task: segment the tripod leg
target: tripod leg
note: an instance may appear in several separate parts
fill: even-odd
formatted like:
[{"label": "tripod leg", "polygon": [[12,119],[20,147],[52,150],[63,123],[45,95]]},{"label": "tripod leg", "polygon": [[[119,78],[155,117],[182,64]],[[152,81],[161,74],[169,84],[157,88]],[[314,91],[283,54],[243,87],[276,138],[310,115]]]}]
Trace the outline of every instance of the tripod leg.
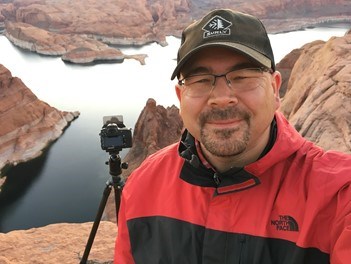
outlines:
[{"label": "tripod leg", "polygon": [[93,242],[100,222],[107,202],[109,195],[113,186],[115,194],[116,215],[116,219],[118,223],[118,216],[120,204],[120,198],[122,190],[124,186],[124,182],[120,176],[122,172],[122,168],[127,168],[127,163],[121,163],[120,156],[115,153],[111,154],[108,162],[110,169],[110,175],[112,176],[112,180],[108,181],[104,190],[102,199],[100,203],[99,209],[94,222],[87,244],[82,258],[80,264],[86,264]]},{"label": "tripod leg", "polygon": [[112,188],[113,186],[111,181],[109,181],[106,185],[105,190],[104,188],[103,196],[101,200],[97,214],[88,240],[84,253],[80,262],[80,264],[86,264],[91,248],[101,220],[106,204]]},{"label": "tripod leg", "polygon": [[121,195],[123,187],[124,187],[124,183],[120,176],[112,176],[113,185],[114,189],[115,202],[116,212],[116,223],[118,223],[118,216],[121,199]]}]

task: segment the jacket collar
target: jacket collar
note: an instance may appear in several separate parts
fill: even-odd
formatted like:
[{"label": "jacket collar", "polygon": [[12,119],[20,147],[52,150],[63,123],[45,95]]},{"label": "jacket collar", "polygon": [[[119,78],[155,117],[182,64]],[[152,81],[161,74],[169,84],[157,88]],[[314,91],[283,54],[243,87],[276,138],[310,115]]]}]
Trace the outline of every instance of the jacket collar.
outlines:
[{"label": "jacket collar", "polygon": [[260,184],[259,176],[277,163],[285,159],[301,147],[305,141],[288,122],[282,114],[278,112],[275,115],[275,120],[272,125],[270,140],[267,146],[257,161],[248,165],[243,168],[233,168],[223,173],[219,173],[210,168],[205,167],[201,162],[196,147],[194,138],[186,129],[182,135],[178,149],[179,155],[186,160],[183,166],[180,177],[188,183],[205,187],[215,187],[218,194],[245,190]]},{"label": "jacket collar", "polygon": [[277,164],[285,161],[300,149],[306,143],[306,139],[303,138],[289,123],[282,113],[276,111],[275,117],[277,124],[277,138],[270,151],[263,156],[255,162],[245,166],[245,170],[255,175],[260,175],[269,169]]},{"label": "jacket collar", "polygon": [[186,162],[184,164],[181,171],[180,178],[189,183],[192,184],[204,187],[212,187],[216,188],[216,194],[222,194],[240,191],[253,187],[260,184],[259,178],[248,172],[243,168],[233,168],[223,173],[216,172],[211,168],[204,166],[200,160],[197,150],[194,137],[186,130],[183,134],[178,149],[179,155],[184,158]]}]

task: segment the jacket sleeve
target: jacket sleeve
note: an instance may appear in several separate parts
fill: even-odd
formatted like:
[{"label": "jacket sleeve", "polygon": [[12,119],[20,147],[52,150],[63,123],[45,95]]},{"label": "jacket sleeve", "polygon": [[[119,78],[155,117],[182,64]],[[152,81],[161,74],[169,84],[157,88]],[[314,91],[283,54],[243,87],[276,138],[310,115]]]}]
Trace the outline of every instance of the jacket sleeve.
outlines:
[{"label": "jacket sleeve", "polygon": [[338,202],[337,215],[335,223],[334,228],[332,228],[334,234],[336,234],[334,240],[334,246],[331,253],[331,264],[347,264],[351,263],[351,182],[350,185],[343,188],[339,193],[338,198]]},{"label": "jacket sleeve", "polygon": [[125,202],[125,198],[123,195],[123,191],[122,193],[121,204],[120,206],[118,218],[118,231],[115,248],[114,264],[135,264],[135,263],[132,256],[130,242],[128,229],[126,221],[125,210],[126,206]]}]

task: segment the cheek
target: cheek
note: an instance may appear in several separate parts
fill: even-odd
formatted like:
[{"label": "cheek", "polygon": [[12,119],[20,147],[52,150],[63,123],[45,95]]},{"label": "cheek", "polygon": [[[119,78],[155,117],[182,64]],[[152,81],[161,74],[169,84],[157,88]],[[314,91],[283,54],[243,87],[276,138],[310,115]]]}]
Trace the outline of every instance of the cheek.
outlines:
[{"label": "cheek", "polygon": [[198,119],[200,114],[203,107],[201,103],[193,99],[190,99],[190,100],[185,97],[183,97],[180,101],[180,114],[182,118],[184,125],[189,131],[193,136],[197,137],[198,134],[200,129]]},{"label": "cheek", "polygon": [[196,117],[196,108],[192,102],[190,101],[192,100],[186,100],[188,99],[184,98],[180,101],[180,111],[181,117],[182,117],[184,121],[191,120],[195,119]]},{"label": "cheek", "polygon": [[251,112],[255,125],[259,126],[264,126],[268,123],[270,123],[273,118],[275,112],[277,108],[277,100],[275,94],[271,90],[264,87],[261,88],[250,94],[248,94],[240,100],[245,108],[250,112]]}]

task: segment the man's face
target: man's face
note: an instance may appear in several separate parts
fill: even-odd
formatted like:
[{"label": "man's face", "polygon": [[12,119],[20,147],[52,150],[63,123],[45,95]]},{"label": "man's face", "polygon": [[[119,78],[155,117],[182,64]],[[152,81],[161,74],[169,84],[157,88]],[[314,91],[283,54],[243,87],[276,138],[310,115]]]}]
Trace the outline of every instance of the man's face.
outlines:
[{"label": "man's face", "polygon": [[[231,88],[227,85],[225,77],[217,77],[213,90],[209,93],[200,97],[189,96],[186,86],[176,85],[176,92],[180,102],[180,112],[185,126],[192,135],[199,141],[206,156],[210,156],[218,158],[225,158],[243,155],[247,152],[254,152],[257,147],[262,145],[264,147],[267,143],[269,135],[269,128],[273,119],[274,113],[280,104],[278,93],[280,86],[281,78],[278,72],[272,73],[264,72],[250,84],[251,89],[246,89],[238,90],[234,83]],[[229,72],[232,69],[241,65],[252,65],[246,57],[226,48],[217,48],[212,47],[201,50],[191,57],[181,71],[181,78],[190,76],[188,75],[207,73],[219,75]]]}]

